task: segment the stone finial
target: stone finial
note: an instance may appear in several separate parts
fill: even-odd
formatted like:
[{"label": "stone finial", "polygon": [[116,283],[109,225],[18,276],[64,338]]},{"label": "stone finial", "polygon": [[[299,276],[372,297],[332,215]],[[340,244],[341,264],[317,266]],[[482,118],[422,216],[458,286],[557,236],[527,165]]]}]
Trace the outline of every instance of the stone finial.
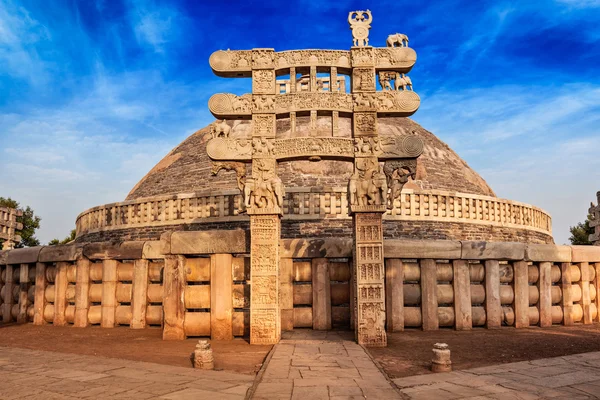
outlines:
[{"label": "stone finial", "polygon": [[214,359],[210,343],[205,340],[199,340],[199,341],[193,354],[193,358],[194,368],[211,370],[214,369]]},{"label": "stone finial", "polygon": [[452,371],[451,361],[450,357],[451,353],[446,343],[435,343],[433,349],[433,353],[432,366],[431,368],[433,372],[448,372]]},{"label": "stone finial", "polygon": [[348,20],[353,37],[353,45],[359,47],[363,47],[368,46],[368,41],[369,29],[371,28],[372,16],[370,10],[364,11],[354,11],[350,12],[348,16]]}]

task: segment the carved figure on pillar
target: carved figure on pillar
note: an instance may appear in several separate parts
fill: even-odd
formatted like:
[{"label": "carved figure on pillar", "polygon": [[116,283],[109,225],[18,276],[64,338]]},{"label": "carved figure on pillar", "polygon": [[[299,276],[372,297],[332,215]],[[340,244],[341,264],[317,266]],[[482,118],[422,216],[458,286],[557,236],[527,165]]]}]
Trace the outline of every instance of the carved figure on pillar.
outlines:
[{"label": "carved figure on pillar", "polygon": [[416,179],[416,159],[408,159],[406,160],[390,160],[385,162],[383,170],[387,178],[388,185],[390,189],[387,201],[388,209],[392,209],[395,201],[400,198],[401,192],[404,185],[408,182],[409,178]]}]

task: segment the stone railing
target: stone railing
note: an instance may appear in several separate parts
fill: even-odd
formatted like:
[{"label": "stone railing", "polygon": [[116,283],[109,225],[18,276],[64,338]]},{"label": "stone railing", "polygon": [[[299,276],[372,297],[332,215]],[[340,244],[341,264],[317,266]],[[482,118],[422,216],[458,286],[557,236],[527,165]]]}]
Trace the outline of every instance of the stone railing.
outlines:
[{"label": "stone railing", "polygon": [[[248,220],[246,214],[240,212],[242,200],[238,190],[229,190],[155,197],[110,204],[89,209],[78,216],[76,224],[78,236],[89,233],[107,230],[154,226],[176,225],[186,223],[204,223]],[[551,218],[548,213],[536,207],[522,203],[493,197],[442,191],[422,191],[404,190],[402,194],[402,203],[396,201],[393,208],[383,218],[387,220],[410,221],[440,221],[478,224],[531,230],[551,235]],[[328,188],[287,188],[283,206],[284,220],[316,220],[326,218],[349,218],[347,189],[343,187],[330,187]]]},{"label": "stone railing", "polygon": [[[231,231],[215,231],[167,232],[157,241],[75,244],[0,251],[0,323],[23,322],[79,327],[94,325],[109,328],[118,325],[140,328],[162,326],[165,340],[207,335],[220,340],[249,334],[250,295],[249,234],[242,229]],[[489,328],[589,324],[600,322],[600,248],[593,246],[562,246],[515,243],[433,240],[384,240],[387,331],[398,331],[409,327],[435,330],[441,327],[452,327],[459,330],[480,326]],[[283,330],[306,327],[315,328],[325,320],[327,326],[351,328],[353,304],[352,271],[352,239],[283,239],[280,243],[280,287]]]}]

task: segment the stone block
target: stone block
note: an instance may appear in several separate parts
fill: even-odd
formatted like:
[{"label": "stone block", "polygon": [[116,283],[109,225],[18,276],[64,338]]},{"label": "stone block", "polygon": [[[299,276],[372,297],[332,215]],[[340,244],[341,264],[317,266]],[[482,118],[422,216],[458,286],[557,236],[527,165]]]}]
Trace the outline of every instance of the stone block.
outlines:
[{"label": "stone block", "polygon": [[581,246],[571,246],[572,256],[572,262],[600,262],[600,246],[587,246],[583,245]]},{"label": "stone block", "polygon": [[89,243],[84,245],[83,251],[83,255],[89,259],[104,260],[112,259],[129,260],[139,259],[142,258],[142,251],[145,242],[141,241],[127,241],[129,242],[115,243],[107,242]]},{"label": "stone block", "polygon": [[210,312],[211,340],[233,340],[233,335],[232,320],[233,308],[232,285],[233,281],[232,276],[232,254],[215,254],[211,256],[211,297]]},{"label": "stone block", "polygon": [[412,258],[447,259],[459,259],[461,256],[461,242],[457,241],[443,240],[388,240],[384,242],[384,253],[387,258],[401,258],[405,259]]},{"label": "stone block", "polygon": [[[165,244],[160,240],[158,241],[146,241],[142,249],[142,259],[160,259],[164,257]],[[169,244],[169,251],[170,249],[170,242]]]},{"label": "stone block", "polygon": [[8,253],[6,263],[9,264],[34,263],[38,261],[39,254],[43,247],[44,246],[37,246],[35,247],[23,248],[10,250]]},{"label": "stone block", "polygon": [[8,262],[7,261],[9,250],[0,250],[0,265],[4,265]]},{"label": "stone block", "polygon": [[334,258],[351,257],[352,253],[353,240],[351,238],[347,239],[337,238],[330,238],[326,239],[287,239],[281,240],[281,257],[290,258]]},{"label": "stone block", "polygon": [[549,262],[571,262],[571,246],[561,246],[549,244],[527,244],[525,251],[525,261],[542,262],[546,261]]},{"label": "stone block", "polygon": [[524,243],[508,242],[494,242],[472,241],[461,241],[461,258],[467,260],[523,260],[525,256],[525,249],[526,245]]},{"label": "stone block", "polygon": [[73,243],[73,244],[50,246],[43,247],[39,253],[39,262],[49,262],[70,261],[74,261],[82,254],[83,248],[83,244],[77,244]]},{"label": "stone block", "polygon": [[245,253],[249,251],[249,232],[242,230],[234,230],[222,231],[215,230],[213,231],[200,231],[174,232],[171,236],[171,254],[196,254]]}]

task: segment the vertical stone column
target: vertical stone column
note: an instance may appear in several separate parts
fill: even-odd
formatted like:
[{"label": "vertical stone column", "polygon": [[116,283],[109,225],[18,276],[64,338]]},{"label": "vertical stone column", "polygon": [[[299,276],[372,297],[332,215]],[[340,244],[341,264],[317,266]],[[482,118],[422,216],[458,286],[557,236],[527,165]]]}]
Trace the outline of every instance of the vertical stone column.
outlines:
[{"label": "vertical stone column", "polygon": [[387,331],[390,332],[404,331],[404,303],[403,264],[400,259],[387,259],[385,263],[385,271],[386,275],[385,282],[387,325]]},{"label": "vertical stone column", "polygon": [[89,320],[88,316],[89,308],[90,271],[91,261],[84,257],[80,257],[77,261],[76,288],[75,301],[75,308],[74,327],[87,327],[89,324]]},{"label": "vertical stone column", "polygon": [[562,299],[561,303],[563,310],[563,324],[566,326],[572,326],[574,322],[572,314],[573,312],[572,285],[571,263],[564,262],[566,263],[561,263],[561,279]]},{"label": "vertical stone column", "polygon": [[316,66],[311,66],[310,69],[310,73],[309,78],[310,86],[309,88],[310,92],[316,92],[318,91],[317,80],[317,70]]},{"label": "vertical stone column", "polygon": [[552,315],[551,278],[551,268],[552,264],[549,262],[541,262],[539,265],[539,276],[538,283],[539,299],[538,303],[539,315],[539,327],[548,327],[552,325]]},{"label": "vertical stone column", "polygon": [[339,136],[340,131],[339,128],[339,111],[333,111],[332,114],[332,136]]},{"label": "vertical stone column", "polygon": [[297,89],[296,84],[297,86],[296,77],[296,67],[291,67],[290,70],[290,93],[296,93]]},{"label": "vertical stone column", "polygon": [[275,131],[276,117],[274,107],[274,96],[277,92],[275,71],[274,66],[274,49],[252,49],[252,85],[253,103],[252,107],[253,137],[258,137],[275,138]]},{"label": "vertical stone column", "polygon": [[485,263],[485,284],[486,326],[488,329],[499,328],[501,325],[502,317],[502,313],[500,293],[500,287],[499,264],[498,260],[487,260]]},{"label": "vertical stone column", "polygon": [[330,74],[330,92],[337,92],[339,91],[339,87],[337,82],[338,78],[337,73],[337,67],[331,67]]},{"label": "vertical stone column", "polygon": [[163,340],[181,340],[185,339],[184,322],[185,311],[184,294],[186,281],[185,264],[185,260],[184,256],[178,256],[166,255],[165,260],[163,286],[163,309],[164,317]]},{"label": "vertical stone column", "polygon": [[514,297],[513,304],[513,308],[515,315],[515,328],[525,328],[530,326],[529,317],[529,294],[528,271],[528,266],[526,261],[518,261],[513,263],[514,276],[513,281]]},{"label": "vertical stone column", "polygon": [[117,260],[104,260],[102,267],[102,291],[101,314],[101,326],[104,328],[112,328],[115,326],[116,298],[117,274]]},{"label": "vertical stone column", "polygon": [[58,262],[56,266],[55,289],[54,314],[53,325],[58,326],[62,326],[66,325],[65,313],[66,307],[66,292],[68,284],[67,273],[67,269],[70,263],[64,262]]},{"label": "vertical stone column", "polygon": [[289,331],[293,330],[293,319],[294,315],[293,302],[293,277],[294,273],[293,268],[293,259],[289,258],[281,258],[279,267],[280,291],[279,296],[280,300],[281,318],[281,331]]},{"label": "vertical stone column", "polygon": [[12,321],[12,307],[14,303],[13,292],[14,283],[14,279],[13,274],[14,269],[13,265],[7,264],[6,267],[6,278],[4,286],[4,292],[3,315],[3,323],[8,323]]},{"label": "vertical stone column", "polygon": [[46,323],[46,322],[43,316],[46,304],[45,295],[45,290],[47,285],[46,272],[46,264],[39,262],[36,265],[35,289],[34,298],[34,325],[42,325]]},{"label": "vertical stone column", "polygon": [[148,273],[149,261],[145,259],[139,259],[134,261],[131,308],[132,312],[131,327],[133,329],[141,329],[146,327],[147,295],[149,279]]},{"label": "vertical stone column", "polygon": [[590,306],[591,302],[590,298],[589,281],[590,283],[589,262],[581,262],[580,264],[581,278],[579,283],[581,290],[581,304],[583,311],[583,317],[582,322],[585,324],[591,324],[592,320]]},{"label": "vertical stone column", "polygon": [[296,112],[292,111],[290,113],[290,130],[292,137],[295,135],[296,131],[296,123],[297,125],[296,116]]},{"label": "vertical stone column", "polygon": [[595,272],[595,278],[594,282],[596,295],[595,298],[595,302],[597,311],[596,322],[600,322],[600,263],[596,263],[594,264]]},{"label": "vertical stone column", "polygon": [[251,242],[251,291],[250,314],[250,344],[274,344],[279,342],[281,335],[281,317],[279,301],[279,260],[280,214],[263,214],[260,209],[248,209],[250,216]]},{"label": "vertical stone column", "polygon": [[231,254],[213,254],[211,257],[211,291],[211,306],[210,310],[211,318],[210,327],[211,325],[211,340],[233,340],[233,295],[232,290],[233,286],[232,265],[233,258]]},{"label": "vertical stone column", "polygon": [[382,229],[382,214],[385,208],[377,212],[359,212],[355,209],[353,210],[354,232],[354,262],[356,310],[355,325],[355,331],[358,344],[376,347],[383,347],[387,345],[387,337],[385,329],[385,297],[384,278],[385,278]]},{"label": "vertical stone column", "polygon": [[424,331],[435,330],[439,329],[438,305],[437,294],[437,268],[435,260],[431,259],[424,259],[420,260],[421,280],[420,278],[421,289],[421,300],[422,322],[422,327]]},{"label": "vertical stone column", "polygon": [[28,293],[30,285],[29,276],[29,264],[20,264],[19,303],[19,310],[17,316],[17,323],[26,323],[28,318],[27,315],[27,310],[29,302],[28,297]]},{"label": "vertical stone column", "polygon": [[471,298],[469,265],[466,260],[453,260],[453,283],[454,297],[455,319],[455,330],[472,330],[472,303]]},{"label": "vertical stone column", "polygon": [[312,260],[312,279],[313,301],[313,329],[318,330],[328,330],[332,328],[331,311],[331,300],[330,277],[329,273],[328,262],[326,258],[317,258]]}]

